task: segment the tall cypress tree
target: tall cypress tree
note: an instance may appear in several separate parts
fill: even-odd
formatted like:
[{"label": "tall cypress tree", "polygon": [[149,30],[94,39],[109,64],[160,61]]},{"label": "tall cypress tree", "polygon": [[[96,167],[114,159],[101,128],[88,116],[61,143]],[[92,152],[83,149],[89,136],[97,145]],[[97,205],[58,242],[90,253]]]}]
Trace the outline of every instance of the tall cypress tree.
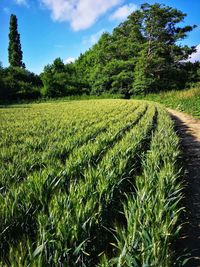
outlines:
[{"label": "tall cypress tree", "polygon": [[22,61],[23,53],[21,47],[20,39],[20,35],[18,32],[18,27],[17,18],[16,16],[12,14],[10,18],[10,22],[9,45],[8,49],[9,57],[9,62],[12,67],[25,67],[24,63]]}]

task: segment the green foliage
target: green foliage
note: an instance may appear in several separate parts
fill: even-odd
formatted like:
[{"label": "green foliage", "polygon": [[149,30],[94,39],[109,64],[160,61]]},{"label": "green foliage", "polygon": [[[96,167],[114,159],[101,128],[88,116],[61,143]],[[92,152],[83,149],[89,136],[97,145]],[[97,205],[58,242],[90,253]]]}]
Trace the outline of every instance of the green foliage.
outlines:
[{"label": "green foliage", "polygon": [[18,30],[17,18],[16,16],[12,14],[10,17],[10,24],[9,43],[8,51],[9,55],[9,62],[12,67],[25,67],[24,63],[22,61],[23,54],[22,52],[20,40],[20,33],[19,35]]},{"label": "green foliage", "polygon": [[3,86],[0,87],[0,100],[2,103],[6,101],[10,101],[20,99],[34,99],[40,97],[40,93],[41,81],[39,77],[33,73],[30,72],[23,68],[19,67],[7,67],[9,68],[1,69],[0,71],[0,75]]},{"label": "green foliage", "polygon": [[188,26],[181,28],[176,25],[182,21],[185,16],[182,12],[172,8],[158,4],[151,5],[147,4],[141,5],[143,32],[146,40],[138,59],[135,70],[135,78],[133,84],[133,94],[135,89],[138,94],[138,87],[141,93],[157,92],[167,88],[170,89],[182,87],[184,86],[180,76],[183,72],[184,65],[183,60],[187,59],[190,54],[195,50],[186,46],[177,45],[177,42],[185,38],[187,33],[191,31],[193,27]]},{"label": "green foliage", "polygon": [[153,82],[153,78],[150,78],[149,76],[148,69],[147,54],[144,48],[139,54],[139,57],[134,70],[134,78],[132,88],[130,91],[132,94],[137,95],[143,95],[147,93],[150,88],[150,86]]},{"label": "green foliage", "polygon": [[41,74],[41,78],[44,86],[42,90],[42,95],[45,97],[59,97],[80,94],[79,88],[79,84],[76,81],[75,71],[73,65],[71,64],[65,65],[60,58],[56,58],[58,59],[55,59],[52,65],[49,65],[45,66],[43,73]]},{"label": "green foliage", "polygon": [[[87,84],[88,88],[92,88],[91,89],[92,94],[99,94],[103,92],[120,93],[124,94],[128,96],[131,88],[132,83],[133,79],[133,72],[138,52],[140,48],[139,47],[143,41],[143,37],[139,31],[140,25],[139,19],[139,15],[137,12],[131,19],[121,24],[114,30],[112,35],[104,33],[97,44],[95,45],[75,62],[75,66],[78,71],[80,75],[79,79],[83,79]],[[85,70],[83,71],[79,71],[80,67]]]}]

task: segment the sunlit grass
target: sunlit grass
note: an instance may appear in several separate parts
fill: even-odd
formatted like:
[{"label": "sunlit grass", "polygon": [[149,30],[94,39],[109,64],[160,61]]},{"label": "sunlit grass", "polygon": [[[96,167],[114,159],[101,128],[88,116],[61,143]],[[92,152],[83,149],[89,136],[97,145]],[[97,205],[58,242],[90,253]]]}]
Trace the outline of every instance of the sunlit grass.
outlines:
[{"label": "sunlit grass", "polygon": [[190,89],[186,90],[175,91],[175,90],[167,92],[163,92],[158,94],[150,94],[144,97],[139,97],[137,98],[155,101],[163,104],[167,107],[176,109],[190,114],[194,116],[195,117],[200,118],[200,85],[196,85],[195,87]]}]

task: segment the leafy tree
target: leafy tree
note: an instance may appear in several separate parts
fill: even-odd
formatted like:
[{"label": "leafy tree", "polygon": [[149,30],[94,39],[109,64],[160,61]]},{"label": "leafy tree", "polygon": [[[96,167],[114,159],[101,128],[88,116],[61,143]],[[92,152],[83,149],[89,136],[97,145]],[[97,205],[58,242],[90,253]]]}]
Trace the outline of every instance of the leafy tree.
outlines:
[{"label": "leafy tree", "polygon": [[9,55],[9,62],[12,67],[25,67],[24,63],[22,61],[23,54],[22,52],[20,40],[20,35],[18,32],[18,27],[17,18],[16,16],[12,14],[10,18],[10,24],[9,43],[8,51]]},{"label": "leafy tree", "polygon": [[139,82],[138,77],[142,76],[141,82],[148,92],[152,91],[158,91],[165,89],[175,88],[179,86],[179,74],[182,68],[182,62],[195,50],[186,46],[177,45],[177,42],[185,38],[187,35],[195,26],[180,27],[176,25],[183,21],[185,14],[176,9],[159,4],[150,5],[148,4],[141,5],[142,23],[142,30],[145,41],[145,46],[142,47],[143,51],[140,55],[135,71],[135,80],[133,84],[133,92],[135,87],[137,93]]},{"label": "leafy tree", "polygon": [[147,50],[145,49],[143,49],[139,54],[138,60],[135,67],[134,72],[133,86],[131,90],[130,89],[130,93],[137,95],[143,95],[147,93],[151,84],[153,83],[153,77],[150,77],[149,72],[149,63],[147,60]]},{"label": "leafy tree", "polygon": [[120,93],[124,94],[128,97],[131,87],[133,79],[133,72],[140,49],[140,47],[143,42],[143,38],[141,34],[138,29],[140,29],[140,17],[137,12],[132,15],[131,19],[125,22],[120,24],[117,28],[115,28],[112,35],[103,35],[99,42],[96,46],[98,49],[98,53],[95,53],[98,55],[97,62],[95,70],[95,77],[94,82],[92,86],[93,91],[98,92],[102,92]]},{"label": "leafy tree", "polygon": [[0,84],[1,82],[0,89],[0,100],[6,101],[10,101],[20,99],[33,99],[41,97],[40,93],[40,89],[42,85],[42,83],[39,77],[33,73],[26,70],[26,69],[19,67],[8,67],[0,70]]},{"label": "leafy tree", "polygon": [[40,77],[41,77],[44,86],[42,91],[42,95],[46,97],[54,97],[58,95],[57,88],[54,83],[54,74],[52,69],[50,65],[46,65],[48,66],[45,66],[44,70]]},{"label": "leafy tree", "polygon": [[45,66],[43,73],[41,74],[41,78],[44,86],[42,92],[43,96],[52,98],[55,97],[60,97],[70,95],[74,95],[78,93],[79,93],[79,88],[74,74],[75,70],[72,66],[72,64],[65,65],[61,59],[59,58],[58,58],[54,60],[53,64]]}]

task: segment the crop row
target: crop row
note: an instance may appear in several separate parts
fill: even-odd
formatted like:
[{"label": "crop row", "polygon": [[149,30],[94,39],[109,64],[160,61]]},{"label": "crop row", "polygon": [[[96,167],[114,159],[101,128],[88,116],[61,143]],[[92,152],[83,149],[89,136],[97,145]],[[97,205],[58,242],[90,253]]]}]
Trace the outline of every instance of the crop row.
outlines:
[{"label": "crop row", "polygon": [[177,168],[177,161],[179,154],[178,139],[173,129],[173,124],[166,112],[159,108],[158,113],[158,125],[151,142],[150,150],[143,162],[143,174],[135,179],[135,184],[136,192],[127,196],[127,200],[124,203],[124,214],[126,218],[126,227],[116,227],[115,232],[115,242],[113,242],[115,257],[110,259],[103,257],[102,262],[99,266],[103,267],[108,266],[133,266],[137,267],[142,266],[159,266],[168,267],[173,265],[173,255],[171,249],[171,243],[179,233],[178,220],[181,210],[180,202],[182,198],[182,186],[179,180],[179,172]]}]

